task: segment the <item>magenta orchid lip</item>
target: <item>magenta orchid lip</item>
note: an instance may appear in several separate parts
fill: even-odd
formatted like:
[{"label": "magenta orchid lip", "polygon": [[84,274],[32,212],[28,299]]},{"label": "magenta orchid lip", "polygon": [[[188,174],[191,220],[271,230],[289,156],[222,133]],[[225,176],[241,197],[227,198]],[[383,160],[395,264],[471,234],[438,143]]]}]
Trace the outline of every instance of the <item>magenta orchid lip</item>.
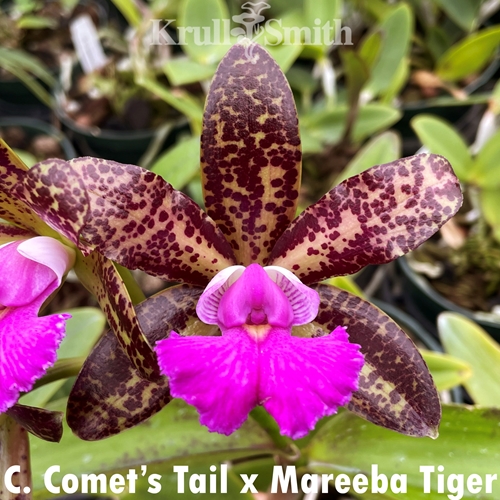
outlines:
[{"label": "magenta orchid lip", "polygon": [[242,271],[239,265],[224,271],[222,279],[217,275],[202,294],[197,306],[197,314],[204,322],[217,324],[222,332],[222,337],[182,337],[173,331],[168,338],[158,342],[156,349],[161,370],[168,377],[172,395],[183,399],[197,408],[200,414],[200,422],[213,431],[230,434],[240,427],[255,406],[261,405],[275,418],[283,434],[295,439],[305,436],[320,418],[335,413],[338,407],[346,404],[358,386],[357,382],[363,361],[358,345],[348,343],[346,330],[340,326],[328,335],[316,338],[299,338],[291,335],[292,326],[309,323],[316,317],[320,300],[317,292],[305,286],[287,270],[277,267],[263,268],[258,264],[251,264]]}]

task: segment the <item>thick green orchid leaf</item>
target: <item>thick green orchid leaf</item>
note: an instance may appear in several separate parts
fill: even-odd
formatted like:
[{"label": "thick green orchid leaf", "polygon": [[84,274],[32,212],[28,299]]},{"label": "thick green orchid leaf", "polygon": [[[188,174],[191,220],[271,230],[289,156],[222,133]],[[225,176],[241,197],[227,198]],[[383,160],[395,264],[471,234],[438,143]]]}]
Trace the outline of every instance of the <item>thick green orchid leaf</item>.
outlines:
[{"label": "thick green orchid leaf", "polygon": [[182,193],[175,190],[158,175],[133,165],[125,165],[112,161],[86,157],[72,160],[68,163],[82,179],[90,202],[90,214],[80,236],[105,256],[130,269],[139,269],[164,279],[204,286],[219,271],[235,263],[232,250],[215,224],[194,202]]},{"label": "thick green orchid leaf", "polygon": [[471,377],[472,373],[471,366],[458,358],[439,352],[430,351],[421,349],[420,351],[428,367],[438,391],[448,390],[462,384]]},{"label": "thick green orchid leaf", "polygon": [[79,244],[79,235],[89,215],[90,207],[89,200],[82,179],[69,165],[66,161],[58,159],[51,159],[39,163],[30,169],[23,177],[22,181],[16,187],[16,196],[23,201],[40,217],[51,227],[75,244]]},{"label": "thick green orchid leaf", "polygon": [[463,182],[468,182],[471,176],[473,169],[472,158],[468,148],[467,144],[460,134],[453,128],[452,124],[441,118],[426,114],[420,114],[411,120],[411,125],[422,143],[430,152],[442,155],[447,158],[450,162],[458,178]]},{"label": "thick green orchid leaf", "polygon": [[91,293],[95,295],[121,347],[137,370],[147,379],[158,380],[160,375],[155,355],[142,331],[131,300],[125,285],[114,263],[97,252],[92,252],[89,256],[85,257],[78,255],[74,269],[81,282]]},{"label": "thick green orchid leaf", "polygon": [[443,80],[452,81],[457,81],[479,72],[483,69],[494,56],[497,49],[500,43],[500,25],[495,25],[471,34],[454,45],[445,52],[437,62],[435,72],[437,76]]},{"label": "thick green orchid leaf", "polygon": [[[142,379],[130,361],[120,348],[115,336],[111,332],[107,332],[96,346],[86,361],[71,393],[68,404],[67,420],[70,426],[79,437],[86,440],[98,440],[118,433],[143,421],[163,408],[170,400],[168,381],[164,378],[154,381]],[[197,319],[195,308],[202,289],[185,285],[181,285],[167,289],[137,306],[137,315],[146,336],[151,345],[164,338],[173,330],[185,334],[215,334],[217,327],[204,325]]]},{"label": "thick green orchid leaf", "polygon": [[217,223],[233,248],[239,263],[247,265],[253,262],[264,263],[273,245],[294,217],[298,200],[301,169],[301,154],[297,115],[291,90],[280,68],[261,46],[249,42],[233,46],[221,62],[211,85],[204,114],[202,141],[202,175],[205,203],[208,213]]},{"label": "thick green orchid leaf", "polygon": [[13,241],[23,239],[27,239],[36,236],[36,234],[28,230],[9,224],[0,222],[0,245]]},{"label": "thick green orchid leaf", "polygon": [[341,183],[315,204],[306,209],[290,226],[278,241],[270,256],[270,264],[290,268],[304,283],[313,283],[337,275],[352,274],[369,264],[380,264],[389,262],[419,246],[431,236],[459,210],[462,200],[459,183],[446,159],[438,155],[421,154],[374,167]]},{"label": "thick green orchid leaf", "polygon": [[46,226],[29,207],[15,197],[13,193],[14,189],[19,185],[27,170],[27,168],[22,161],[8,145],[0,138],[0,218],[21,226],[38,234],[50,235],[50,228]]},{"label": "thick green orchid leaf", "polygon": [[330,332],[340,325],[346,327],[349,334],[349,341],[361,345],[361,351],[365,357],[365,364],[360,375],[359,390],[354,394],[348,407],[352,411],[372,422],[387,428],[412,436],[425,436],[436,437],[441,414],[438,394],[428,369],[420,353],[413,343],[400,327],[384,313],[367,301],[346,291],[327,285],[320,284],[315,286],[321,298],[319,313],[314,323],[321,326],[324,330]]},{"label": "thick green orchid leaf", "polygon": [[457,313],[446,312],[439,315],[437,324],[440,338],[446,352],[467,363],[472,368],[472,376],[463,383],[473,401],[477,404],[492,407],[500,407],[500,345],[492,339],[485,330],[472,320]]},{"label": "thick green orchid leaf", "polygon": [[53,442],[60,442],[63,431],[62,420],[63,416],[62,412],[49,411],[49,410],[16,404],[7,411],[7,415],[32,434],[43,440]]},{"label": "thick green orchid leaf", "polygon": [[[489,409],[454,406],[444,406],[442,423],[439,438],[433,441],[426,439],[414,439],[371,425],[347,412],[329,421],[318,432],[305,452],[309,459],[309,468],[311,472],[320,474],[345,473],[352,477],[359,473],[367,475],[371,484],[375,485],[372,464],[378,465],[378,474],[385,474],[390,481],[399,473],[406,478],[407,489],[403,492],[388,487],[385,494],[368,493],[359,498],[402,500],[439,500],[464,498],[491,500],[500,498],[500,483],[497,479],[490,482],[491,490],[487,492],[487,474],[498,475],[498,457],[500,453],[500,429],[497,409]],[[431,491],[424,493],[424,474],[419,470],[423,466],[433,466],[435,471],[431,475]],[[438,468],[441,464],[444,469],[444,493],[438,490]],[[478,489],[473,476],[482,478],[482,487]],[[465,487],[460,494],[460,483]],[[476,486],[466,488],[465,483]]]}]

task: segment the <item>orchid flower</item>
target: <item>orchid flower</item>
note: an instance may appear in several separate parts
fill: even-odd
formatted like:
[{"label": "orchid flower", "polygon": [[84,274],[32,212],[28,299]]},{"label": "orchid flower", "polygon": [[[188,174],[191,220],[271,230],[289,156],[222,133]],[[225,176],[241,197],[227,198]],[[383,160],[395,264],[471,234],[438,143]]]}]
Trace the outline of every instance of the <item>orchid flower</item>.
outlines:
[{"label": "orchid flower", "polygon": [[[301,155],[297,116],[290,89],[278,65],[257,45],[250,51],[241,43],[231,48],[219,66],[208,95],[202,133],[201,174],[207,213],[155,174],[136,166],[88,157],[69,161],[47,160],[30,169],[30,179],[43,179],[44,187],[74,215],[71,225],[75,243],[84,255],[110,259],[130,269],[138,269],[178,284],[139,304],[134,311],[125,299],[114,299],[120,313],[87,359],[69,397],[67,419],[75,434],[89,441],[113,435],[148,418],[178,395],[198,408],[203,423],[213,430],[228,433],[241,425],[252,406],[263,405],[275,418],[284,434],[294,437],[304,435],[322,416],[332,414],[341,405],[377,424],[414,436],[436,436],[441,407],[431,376],[416,347],[396,323],[369,302],[321,281],[330,277],[355,273],[367,265],[387,263],[417,247],[438,230],[458,209],[462,201],[459,185],[447,160],[437,155],[420,155],[377,166],[345,181],[295,218],[300,185]],[[146,346],[156,350],[163,377],[146,374],[150,359]],[[32,189],[22,195],[30,207],[37,207]]]}]

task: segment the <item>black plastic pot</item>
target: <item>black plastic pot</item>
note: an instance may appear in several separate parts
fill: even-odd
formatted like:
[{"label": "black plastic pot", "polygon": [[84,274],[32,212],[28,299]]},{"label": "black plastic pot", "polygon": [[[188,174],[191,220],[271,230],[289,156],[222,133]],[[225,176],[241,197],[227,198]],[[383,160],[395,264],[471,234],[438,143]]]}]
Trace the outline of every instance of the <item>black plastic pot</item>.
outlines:
[{"label": "black plastic pot", "polygon": [[77,157],[77,154],[73,146],[67,137],[60,130],[49,124],[39,120],[30,118],[18,117],[10,117],[8,118],[0,118],[0,128],[9,127],[20,127],[26,132],[29,137],[32,137],[40,134],[49,135],[57,139],[63,151],[66,160],[67,160]]},{"label": "black plastic pot", "polygon": [[407,309],[413,314],[425,325],[430,324],[435,325],[437,316],[442,312],[447,311],[451,311],[459,313],[472,319],[488,332],[494,339],[500,342],[500,322],[496,322],[487,320],[482,317],[483,313],[475,312],[458,306],[438,293],[424,277],[412,270],[405,257],[401,257],[397,262],[403,276],[405,300]]}]

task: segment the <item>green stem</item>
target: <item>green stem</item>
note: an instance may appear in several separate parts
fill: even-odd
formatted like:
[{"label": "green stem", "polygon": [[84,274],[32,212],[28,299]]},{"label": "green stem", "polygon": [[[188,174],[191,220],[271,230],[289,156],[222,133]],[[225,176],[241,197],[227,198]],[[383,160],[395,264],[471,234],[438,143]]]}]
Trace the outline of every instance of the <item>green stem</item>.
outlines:
[{"label": "green stem", "polygon": [[56,362],[56,363],[52,368],[48,369],[44,377],[38,380],[32,389],[35,389],[55,381],[69,378],[70,377],[77,376],[81,369],[86,358],[85,356],[81,357],[65,358]]},{"label": "green stem", "polygon": [[[0,415],[0,478],[2,478],[2,482],[0,482],[0,496],[2,500],[32,500],[32,483],[30,462],[29,441],[27,431],[7,415]],[[11,466],[19,466],[20,472],[7,476],[12,478],[12,484],[15,488],[19,488],[19,492],[15,493],[7,490],[4,479],[7,471]]]},{"label": "green stem", "polygon": [[137,283],[132,274],[129,270],[122,266],[115,264],[116,267],[126,287],[133,304],[136,305],[145,300],[146,298],[143,292]]},{"label": "green stem", "polygon": [[300,453],[293,440],[280,434],[279,428],[276,422],[267,412],[263,407],[259,406],[253,409],[250,415],[262,428],[269,436],[278,449],[286,456],[287,461],[294,462],[300,457]]}]

